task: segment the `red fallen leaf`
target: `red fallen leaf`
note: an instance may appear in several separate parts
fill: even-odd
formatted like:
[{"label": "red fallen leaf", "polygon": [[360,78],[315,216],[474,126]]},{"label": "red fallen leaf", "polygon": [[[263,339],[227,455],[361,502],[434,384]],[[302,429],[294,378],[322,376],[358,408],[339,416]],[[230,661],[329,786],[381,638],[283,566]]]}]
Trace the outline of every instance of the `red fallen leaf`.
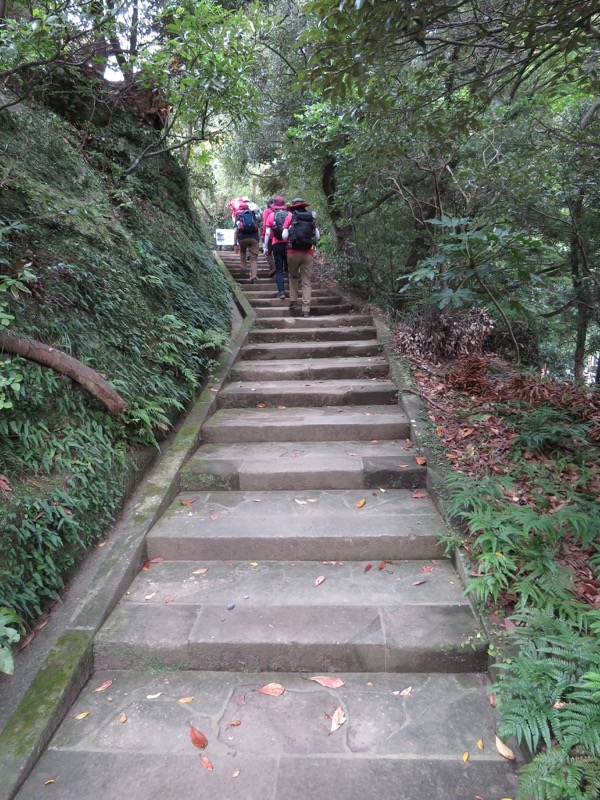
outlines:
[{"label": "red fallen leaf", "polygon": [[327,688],[334,689],[338,688],[345,685],[345,683],[342,679],[337,677],[323,676],[313,676],[308,678],[308,679],[317,683]]},{"label": "red fallen leaf", "polygon": [[150,569],[151,563],[149,560],[145,562],[141,569],[143,570],[141,571],[147,571]]},{"label": "red fallen leaf", "polygon": [[259,692],[265,695],[275,697],[282,695],[285,691],[285,689],[280,683],[273,682],[259,688]]},{"label": "red fallen leaf", "polygon": [[236,727],[241,725],[241,720],[234,720],[229,723],[229,725],[232,727]]},{"label": "red fallen leaf", "polygon": [[213,521],[218,519],[218,515],[216,514],[211,514],[210,517],[211,521],[212,519]]},{"label": "red fallen leaf", "polygon": [[378,496],[376,491],[372,491],[374,492],[371,492],[372,496],[376,497]]},{"label": "red fallen leaf", "polygon": [[224,561],[225,565],[229,566],[233,566],[233,561]]},{"label": "red fallen leaf", "polygon": [[163,558],[165,557],[155,557],[157,558],[150,559],[150,563],[153,564],[163,563],[165,559]]},{"label": "red fallen leaf", "polygon": [[495,694],[491,694],[489,698],[490,705],[494,708],[496,707],[496,698]]},{"label": "red fallen leaf", "polygon": [[190,498],[182,500],[179,501],[181,505],[186,506],[190,505],[196,501],[196,498]]},{"label": "red fallen leaf", "polygon": [[378,570],[380,571],[384,569],[385,569],[387,561],[381,561],[378,565]]},{"label": "red fallen leaf", "polygon": [[205,756],[200,756],[200,761],[202,765],[205,769],[209,771],[213,771],[213,766],[210,760]]},{"label": "red fallen leaf", "polygon": [[206,736],[189,722],[190,730],[190,738],[193,745],[202,749],[204,749],[208,744],[208,740]]},{"label": "red fallen leaf", "polygon": [[370,563],[366,565],[363,571],[365,573],[366,573],[372,569],[372,563],[371,565]]},{"label": "red fallen leaf", "polygon": [[109,680],[104,681],[100,686],[93,690],[95,692],[102,692],[104,691],[112,685],[113,681],[112,679],[107,679]]},{"label": "red fallen leaf", "polygon": [[419,465],[426,465],[427,463],[427,458],[423,456],[417,456],[416,455],[415,460]]},{"label": "red fallen leaf", "polygon": [[425,565],[421,567],[421,568],[424,573],[431,573],[434,571],[435,567],[431,565]]},{"label": "red fallen leaf", "polygon": [[266,408],[266,404],[262,402],[260,403],[258,403],[256,407],[259,408]]},{"label": "red fallen leaf", "polygon": [[460,433],[462,438],[466,438],[471,435],[474,431],[474,428],[470,428],[466,429],[461,429]]},{"label": "red fallen leaf", "polygon": [[0,475],[0,490],[3,492],[8,493],[12,491],[12,488],[8,479],[5,475]]},{"label": "red fallen leaf", "polygon": [[424,499],[428,496],[427,495],[419,490],[413,491],[412,498],[419,499]]}]

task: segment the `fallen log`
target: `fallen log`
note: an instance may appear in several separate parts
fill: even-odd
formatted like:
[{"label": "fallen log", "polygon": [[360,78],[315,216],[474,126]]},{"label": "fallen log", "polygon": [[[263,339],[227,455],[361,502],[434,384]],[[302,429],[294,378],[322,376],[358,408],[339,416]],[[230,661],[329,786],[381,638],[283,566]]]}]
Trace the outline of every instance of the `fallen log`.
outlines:
[{"label": "fallen log", "polygon": [[126,402],[110,384],[97,372],[73,357],[57,349],[35,340],[24,337],[12,331],[6,330],[0,333],[0,350],[12,354],[19,355],[29,360],[50,368],[72,379],[81,385],[95,397],[115,416],[119,416],[126,408]]}]

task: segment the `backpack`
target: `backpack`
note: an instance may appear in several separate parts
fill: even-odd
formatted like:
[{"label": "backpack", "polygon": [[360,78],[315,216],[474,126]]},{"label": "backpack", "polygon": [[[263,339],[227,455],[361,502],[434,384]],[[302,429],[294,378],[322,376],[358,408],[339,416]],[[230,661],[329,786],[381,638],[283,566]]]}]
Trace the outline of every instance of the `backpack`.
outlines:
[{"label": "backpack", "polygon": [[312,248],[315,242],[316,236],[316,227],[315,218],[312,212],[304,211],[294,211],[292,215],[292,220],[289,231],[289,240],[291,244],[291,248],[297,250],[308,250]]},{"label": "backpack", "polygon": [[247,209],[239,213],[236,219],[236,225],[240,233],[247,234],[253,234],[258,233],[258,226],[255,215],[251,210]]},{"label": "backpack", "polygon": [[273,236],[282,241],[283,231],[283,225],[286,219],[289,212],[285,210],[280,210],[274,213],[271,228]]}]

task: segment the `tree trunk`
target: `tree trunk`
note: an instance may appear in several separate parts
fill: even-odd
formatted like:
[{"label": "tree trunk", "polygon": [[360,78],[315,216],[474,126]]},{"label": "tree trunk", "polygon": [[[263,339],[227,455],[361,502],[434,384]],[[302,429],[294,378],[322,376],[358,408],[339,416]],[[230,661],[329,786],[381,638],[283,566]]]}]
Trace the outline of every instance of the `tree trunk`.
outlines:
[{"label": "tree trunk", "polygon": [[571,217],[571,231],[570,254],[571,278],[574,291],[576,314],[576,339],[574,357],[574,373],[576,381],[584,381],[584,375],[587,335],[591,311],[586,285],[583,279],[581,266],[582,258],[585,254],[583,250],[584,244],[582,239],[580,226],[583,208],[583,190],[580,190],[576,199],[569,202],[569,209]]},{"label": "tree trunk", "polygon": [[96,371],[64,352],[37,341],[23,337],[11,331],[2,331],[0,335],[0,350],[9,353],[19,355],[29,360],[53,369],[57,372],[67,376],[80,384],[103,404],[112,415],[119,416],[126,408],[126,402],[106,380]]},{"label": "tree trunk", "polygon": [[321,182],[326,201],[329,216],[335,233],[337,250],[342,252],[347,249],[348,242],[353,232],[353,225],[341,225],[342,216],[341,212],[336,208],[336,165],[335,158],[332,157],[327,160],[322,169]]}]

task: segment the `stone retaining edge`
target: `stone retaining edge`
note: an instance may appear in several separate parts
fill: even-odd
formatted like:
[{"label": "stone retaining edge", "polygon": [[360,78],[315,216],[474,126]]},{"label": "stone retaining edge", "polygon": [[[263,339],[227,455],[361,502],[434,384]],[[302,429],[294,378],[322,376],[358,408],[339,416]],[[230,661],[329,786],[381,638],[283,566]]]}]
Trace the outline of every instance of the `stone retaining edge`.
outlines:
[{"label": "stone retaining edge", "polygon": [[179,471],[199,443],[201,426],[216,409],[217,396],[240,352],[256,317],[256,313],[220,258],[214,253],[215,261],[225,276],[235,303],[243,318],[229,345],[223,351],[223,360],[208,378],[201,392],[178,431],[163,453],[142,479],[143,494],[124,520],[124,534],[98,572],[94,584],[82,607],[53,646],[0,734],[0,800],[13,800],[75,699],[93,672],[93,638],[137,573],[145,557],[145,537],[179,490]]}]

